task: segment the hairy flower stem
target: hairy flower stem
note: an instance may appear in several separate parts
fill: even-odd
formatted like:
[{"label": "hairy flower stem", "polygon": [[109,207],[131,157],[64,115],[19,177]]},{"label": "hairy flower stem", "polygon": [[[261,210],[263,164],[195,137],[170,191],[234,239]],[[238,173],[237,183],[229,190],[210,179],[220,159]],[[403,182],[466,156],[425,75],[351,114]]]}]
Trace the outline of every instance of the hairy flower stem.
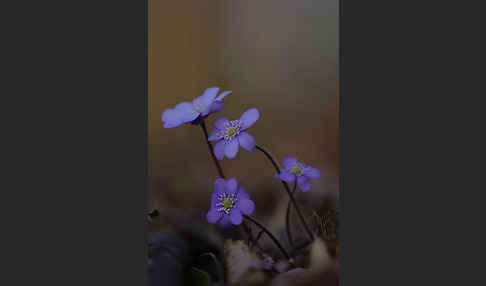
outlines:
[{"label": "hairy flower stem", "polygon": [[220,177],[224,179],[225,179],[225,177],[222,169],[217,158],[216,158],[212,144],[208,139],[208,134],[204,120],[202,120],[200,124],[203,130],[205,138],[206,141],[209,149],[209,151],[213,159],[214,163],[215,164]]},{"label": "hairy flower stem", "polygon": [[260,223],[253,218],[249,216],[245,215],[243,215],[244,218],[250,221],[262,229],[271,239],[277,246],[285,257],[290,261],[292,261],[290,256],[287,252],[275,237],[271,232]]},{"label": "hairy flower stem", "polygon": [[[289,196],[291,201],[294,206],[301,221],[309,237],[310,237],[311,241],[314,241],[314,237],[303,216],[290,189],[288,185],[285,181],[281,180]],[[275,168],[278,173],[280,173],[280,168],[277,162],[269,152],[264,148],[256,144],[256,148],[265,154],[266,156],[271,162]]]},{"label": "hairy flower stem", "polygon": [[[293,250],[295,248],[291,232],[290,223],[290,214],[292,203],[290,199],[287,206],[286,215],[286,229],[289,242],[290,245]],[[293,190],[292,189],[292,194],[294,194],[297,186],[297,182],[295,180]]]}]

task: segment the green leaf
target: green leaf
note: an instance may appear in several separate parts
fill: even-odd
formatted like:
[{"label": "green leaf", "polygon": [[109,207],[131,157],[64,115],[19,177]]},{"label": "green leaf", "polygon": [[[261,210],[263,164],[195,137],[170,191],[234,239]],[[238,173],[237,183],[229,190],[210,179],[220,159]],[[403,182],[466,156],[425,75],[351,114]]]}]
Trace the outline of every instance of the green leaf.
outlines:
[{"label": "green leaf", "polygon": [[190,286],[188,285],[195,286],[210,286],[212,285],[210,277],[208,273],[197,268],[193,267],[191,267],[185,279],[184,284],[185,285]]}]

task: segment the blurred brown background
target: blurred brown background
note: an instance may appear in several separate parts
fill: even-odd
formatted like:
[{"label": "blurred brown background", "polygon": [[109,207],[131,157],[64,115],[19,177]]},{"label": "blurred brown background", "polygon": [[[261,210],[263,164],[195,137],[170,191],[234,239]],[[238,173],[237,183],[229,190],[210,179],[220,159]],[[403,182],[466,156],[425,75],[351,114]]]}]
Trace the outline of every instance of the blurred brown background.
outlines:
[{"label": "blurred brown background", "polygon": [[[312,180],[312,190],[306,194],[298,193],[299,198],[315,205],[327,195],[337,196],[339,171],[338,160],[338,0],[308,1],[283,0],[277,1],[246,0],[236,1],[175,1],[149,0],[149,140],[149,208],[158,208],[165,204],[177,207],[203,223],[210,203],[210,196],[217,173],[207,149],[201,129],[197,126],[187,125],[164,130],[160,113],[182,101],[191,101],[202,93],[205,88],[215,85],[234,92],[224,99],[225,108],[209,118],[208,127],[212,131],[214,118],[223,115],[230,119],[237,119],[247,108],[256,107],[260,110],[261,117],[249,130],[259,144],[268,148],[280,160],[285,156],[295,156],[301,161],[320,169],[323,175],[320,180]],[[264,156],[256,150],[252,153],[240,148],[238,156],[232,160],[224,159],[221,164],[228,178],[236,177],[252,196],[257,206],[254,216],[264,217],[267,224],[288,200],[279,181],[273,178],[274,170]],[[273,220],[283,223],[283,218]]]}]

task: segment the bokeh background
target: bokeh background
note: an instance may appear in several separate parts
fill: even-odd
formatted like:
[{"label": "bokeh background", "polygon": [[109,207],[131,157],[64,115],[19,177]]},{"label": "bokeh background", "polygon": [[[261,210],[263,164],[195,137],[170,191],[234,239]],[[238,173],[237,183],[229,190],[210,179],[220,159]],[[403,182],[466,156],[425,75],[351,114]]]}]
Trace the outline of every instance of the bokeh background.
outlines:
[{"label": "bokeh background", "polygon": [[[338,195],[339,160],[338,155],[338,93],[338,0],[282,0],[276,1],[244,0],[179,1],[149,0],[149,87],[148,114],[149,182],[148,205],[150,209],[171,206],[196,222],[204,225],[217,172],[211,160],[201,129],[197,126],[187,125],[165,130],[161,121],[161,112],[183,101],[191,101],[211,85],[234,92],[225,98],[223,110],[209,118],[208,129],[212,129],[214,120],[219,114],[235,120],[248,108],[257,107],[261,117],[249,130],[259,144],[269,149],[280,160],[285,156],[294,156],[303,162],[320,169],[323,176],[320,180],[313,180],[311,192],[298,194],[298,200],[308,207],[305,212],[308,217],[328,197],[335,199]],[[251,195],[256,204],[254,216],[259,218],[272,229],[279,229],[284,222],[282,212],[288,201],[280,182],[272,177],[275,169],[257,149],[252,153],[240,148],[238,156],[232,160],[224,159],[221,163],[228,179],[235,176]]]}]

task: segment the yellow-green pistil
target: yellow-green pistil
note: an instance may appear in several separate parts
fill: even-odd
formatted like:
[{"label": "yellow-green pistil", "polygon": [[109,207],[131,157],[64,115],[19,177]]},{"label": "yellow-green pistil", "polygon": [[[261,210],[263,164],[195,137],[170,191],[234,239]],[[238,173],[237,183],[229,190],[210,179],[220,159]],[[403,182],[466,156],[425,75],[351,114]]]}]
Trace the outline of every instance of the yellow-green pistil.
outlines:
[{"label": "yellow-green pistil", "polygon": [[231,127],[227,129],[227,132],[228,136],[233,137],[236,133],[236,129],[232,127]]},{"label": "yellow-green pistil", "polygon": [[292,167],[291,171],[297,175],[298,176],[302,175],[303,174],[303,170],[300,166],[296,165]]},{"label": "yellow-green pistil", "polygon": [[223,207],[226,211],[227,210],[231,209],[234,203],[233,200],[229,199],[225,199],[223,202]]}]

